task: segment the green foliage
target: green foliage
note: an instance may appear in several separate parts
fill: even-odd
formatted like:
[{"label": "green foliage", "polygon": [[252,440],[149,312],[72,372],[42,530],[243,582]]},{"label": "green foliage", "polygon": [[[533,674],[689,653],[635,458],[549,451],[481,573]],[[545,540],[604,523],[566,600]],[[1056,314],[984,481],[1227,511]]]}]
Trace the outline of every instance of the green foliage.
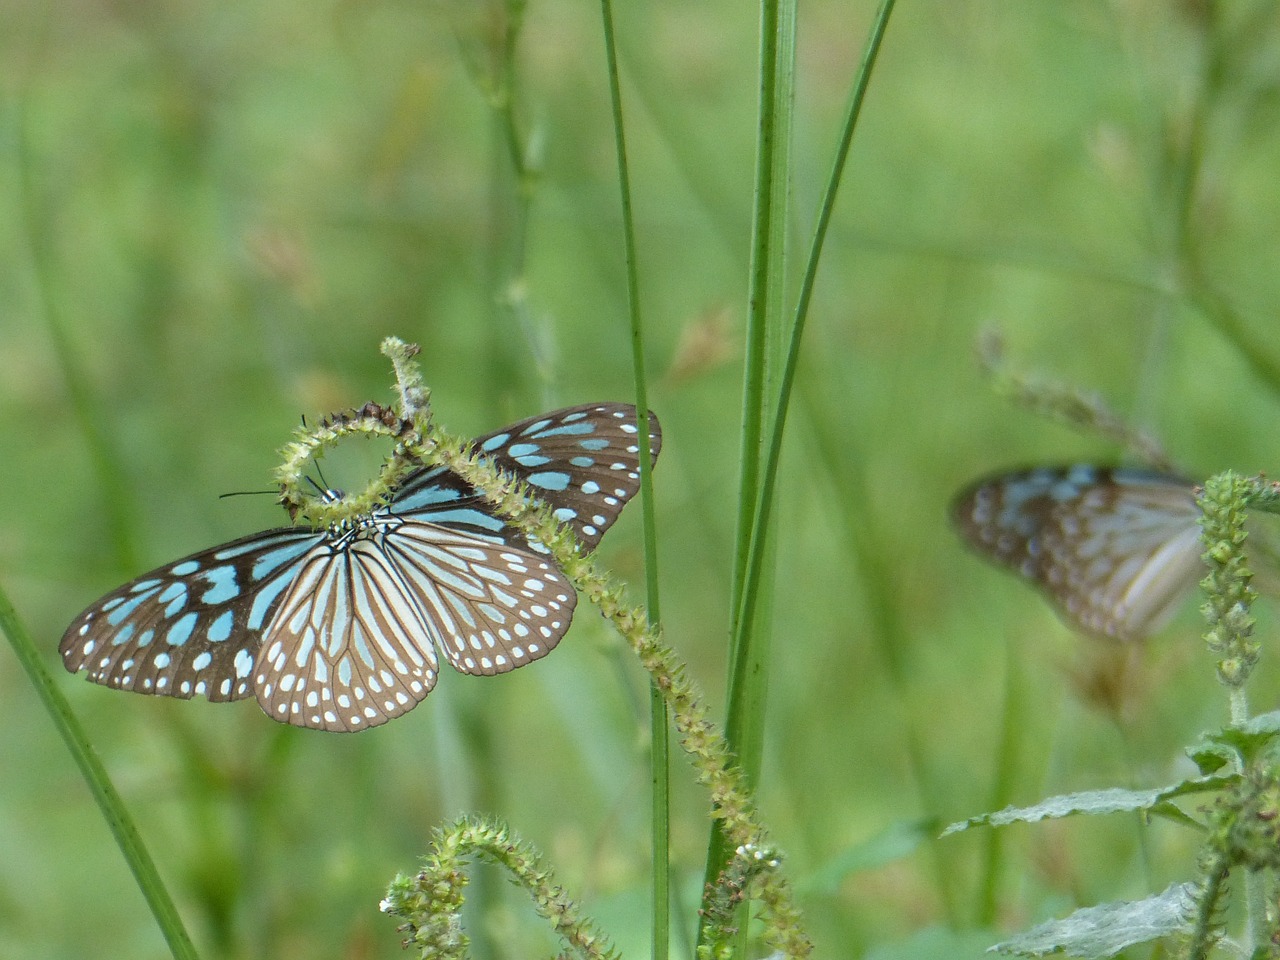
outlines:
[{"label": "green foliage", "polygon": [[[1179,942],[1177,955],[1200,960],[1224,937],[1221,924],[1232,869],[1241,868],[1246,874],[1247,921],[1240,942],[1243,956],[1265,956],[1269,945],[1280,944],[1274,900],[1280,885],[1280,727],[1275,712],[1254,718],[1247,717],[1243,687],[1259,657],[1260,645],[1253,637],[1251,574],[1244,554],[1246,507],[1257,494],[1265,495],[1267,485],[1228,472],[1209,479],[1199,496],[1205,562],[1211,571],[1202,584],[1208,598],[1202,609],[1209,626],[1204,638],[1209,651],[1220,657],[1217,676],[1230,693],[1233,726],[1207,735],[1188,751],[1205,775],[1151,790],[1111,788],[1053,797],[1027,808],[1009,808],[949,826],[943,837],[978,826],[996,827],[1055,818],[1131,812],[1161,816],[1203,834],[1196,881],[1172,885],[1159,895],[1134,902],[1114,902],[1081,909],[997,945],[1002,952],[1030,956],[1060,953],[1090,960],[1111,957],[1130,946],[1158,941]],[[1213,791],[1216,795],[1202,822],[1173,803],[1175,799]]]},{"label": "green foliage", "polygon": [[[375,910],[388,878],[428,848],[430,830],[467,812],[496,812],[547,852],[562,882],[628,958],[647,955],[652,941],[647,683],[608,626],[582,616],[555,656],[500,680],[449,677],[411,717],[348,740],[276,727],[252,704],[167,703],[105,691],[61,674],[55,639],[84,603],[153,563],[287,520],[269,496],[218,501],[218,493],[269,487],[276,450],[299,420],[386,396],[385,364],[373,348],[389,330],[421,344],[439,420],[465,436],[558,404],[632,396],[627,259],[613,174],[616,146],[598,10],[558,0],[381,4],[46,4],[18,0],[1,30],[0,323],[0,577],[124,799],[202,955],[232,958],[399,957],[393,924]],[[1277,10],[1271,2],[900,5],[888,30],[835,206],[819,204],[875,1],[798,4],[789,214],[791,265],[771,304],[792,301],[815,209],[831,219],[797,365],[761,592],[770,637],[758,804],[822,955],[970,958],[1011,931],[1102,902],[1139,902],[1199,866],[1203,891],[1223,861],[1197,860],[1210,824],[1246,841],[1265,825],[1266,770],[1216,818],[1172,799],[1188,820],[1080,817],[938,839],[916,826],[1108,784],[1180,784],[1183,745],[1214,729],[1194,755],[1219,780],[1263,762],[1271,735],[1250,719],[1224,728],[1220,694],[1186,615],[1146,649],[1120,657],[1069,634],[1031,593],[974,563],[949,535],[944,506],[967,479],[1001,466],[1121,457],[1130,436],[1080,436],[995,401],[970,357],[979,332],[997,324],[1011,352],[1103,398],[1192,475],[1275,468],[1275,223],[1280,222]],[[737,502],[759,78],[758,5],[706,1],[615,5],[619,91],[626,106],[637,288],[644,298],[650,398],[667,442],[655,494],[664,626],[717,722],[723,717],[738,542],[758,504]],[[85,786],[18,663],[0,647],[0,955],[160,957],[167,948]],[[672,956],[692,957],[707,841],[705,797],[677,755],[671,780]],[[559,948],[520,892],[480,870],[469,883],[464,922],[478,960],[549,954]],[[620,522],[600,560],[640,597],[639,517]],[[358,490],[377,469],[344,446],[324,463],[335,486]],[[1263,711],[1280,703],[1280,674],[1264,646],[1247,688]],[[1275,634],[1264,568],[1258,563],[1255,642]],[[1221,903],[1253,900],[1238,867]],[[781,365],[765,370],[764,401],[776,396]],[[1231,905],[1201,928],[1241,920]]]}]

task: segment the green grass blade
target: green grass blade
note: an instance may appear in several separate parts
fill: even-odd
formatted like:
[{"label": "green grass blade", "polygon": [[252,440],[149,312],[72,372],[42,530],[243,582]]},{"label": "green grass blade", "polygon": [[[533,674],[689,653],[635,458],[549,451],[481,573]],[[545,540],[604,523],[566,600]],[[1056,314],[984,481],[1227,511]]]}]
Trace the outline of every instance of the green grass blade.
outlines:
[{"label": "green grass blade", "polygon": [[[644,354],[644,328],[640,304],[634,222],[616,42],[611,0],[600,0],[617,158],[626,270],[633,371],[638,423],[645,424],[648,416],[647,383]],[[670,876],[669,853],[670,811],[669,716],[663,693],[650,683],[651,784],[652,950],[653,960],[666,960],[669,953],[670,929]],[[650,626],[660,621],[656,535],[652,486],[652,467],[648,431],[641,429],[638,434],[647,613]]]},{"label": "green grass blade", "polygon": [[[749,517],[745,553],[740,538],[735,568],[735,609],[726,734],[743,764],[749,783],[755,782],[763,736],[763,723],[767,677],[767,645],[753,628],[759,608],[765,562],[770,553],[768,545],[772,507],[782,441],[804,329],[822,251],[852,138],[894,2],[884,0],[875,20],[854,85],[836,153],[821,203],[791,326],[765,453],[758,470],[748,472],[747,450],[758,449],[759,435],[749,435],[746,429],[752,411],[754,376],[763,381],[762,371],[753,369],[750,344],[766,340],[764,331],[749,336],[747,389],[744,394],[743,480],[740,495],[748,495],[748,480],[757,485],[750,511],[740,509],[740,536],[742,518]],[[770,78],[777,84],[770,104],[787,115],[787,130],[794,86],[794,33],[779,28],[787,21],[774,10],[774,36],[791,42],[792,55],[768,71],[769,34],[762,38],[762,104]],[[763,274],[764,286],[752,288],[752,306],[770,303],[770,282],[776,297],[785,275],[785,244],[775,235],[765,257],[774,256],[774,271]],[[722,836],[714,834],[708,853],[706,880],[711,883],[726,855]],[[761,152],[771,151],[769,144],[780,139],[777,128],[762,122]],[[758,206],[776,195],[779,184],[776,180],[765,197],[757,196]],[[782,171],[789,171],[789,150],[783,150]],[[762,276],[753,268],[752,282],[759,282]],[[753,265],[762,253],[753,249]],[[790,24],[794,26],[794,8],[790,8]],[[776,46],[770,51],[776,59],[780,53]],[[759,216],[766,221],[770,215],[767,211]]]},{"label": "green grass blade", "polygon": [[163,882],[128,811],[65,699],[58,690],[42,662],[35,646],[4,591],[0,589],[0,629],[6,636],[85,779],[169,946],[171,954],[178,960],[194,960],[197,954]]},{"label": "green grass blade", "polygon": [[[790,175],[790,139],[794,90],[795,0],[762,0],[760,5],[759,92],[757,140],[740,451],[740,472],[731,603],[728,710],[725,729],[728,745],[737,758],[747,787],[752,790],[757,781],[762,748],[767,646],[767,635],[756,628],[756,620],[742,618],[760,490],[763,426],[771,401],[768,388],[770,357],[782,339],[780,328],[785,293],[787,204]],[[704,874],[705,886],[713,886],[728,857],[728,842],[720,830],[712,828]],[[742,923],[737,952],[745,956],[746,925]],[[700,925],[699,943],[705,942],[705,929]]]}]

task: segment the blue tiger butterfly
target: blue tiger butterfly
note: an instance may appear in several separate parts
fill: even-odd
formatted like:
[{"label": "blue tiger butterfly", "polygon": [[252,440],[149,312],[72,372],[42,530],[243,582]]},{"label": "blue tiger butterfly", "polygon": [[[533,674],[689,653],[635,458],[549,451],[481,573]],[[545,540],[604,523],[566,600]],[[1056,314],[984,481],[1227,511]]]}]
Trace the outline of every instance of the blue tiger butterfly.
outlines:
[{"label": "blue tiger butterfly", "polygon": [[[355,731],[377,726],[408,711],[428,695],[437,680],[439,655],[464,674],[501,674],[547,655],[567,630],[577,601],[574,589],[544,547],[501,519],[463,478],[437,465],[412,473],[394,492],[389,503],[342,530],[275,528],[192,554],[142,575],[94,602],[70,624],[59,649],[69,672],[87,670],[90,681],[143,694],[225,701],[254,696],[269,717],[293,725],[332,731]],[[497,466],[521,479],[574,533],[585,549],[593,549],[639,488],[639,449],[635,407],[601,402],[567,408],[524,420],[475,440],[476,449]],[[650,413],[648,442],[655,462],[662,442],[658,420]]]},{"label": "blue tiger butterfly", "polygon": [[1205,574],[1193,482],[1150,470],[1079,466],[1043,467],[997,475],[979,481],[960,494],[952,508],[952,521],[968,543],[987,558],[1018,573],[1041,589],[1069,623],[1088,633],[1123,640],[1139,639],[1153,632],[1171,617],[1179,602]]}]

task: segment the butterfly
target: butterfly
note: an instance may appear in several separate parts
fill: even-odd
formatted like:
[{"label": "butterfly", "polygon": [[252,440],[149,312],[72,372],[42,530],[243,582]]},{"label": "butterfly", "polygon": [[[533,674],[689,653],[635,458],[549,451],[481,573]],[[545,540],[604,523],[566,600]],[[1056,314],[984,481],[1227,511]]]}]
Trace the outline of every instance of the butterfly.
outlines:
[{"label": "butterfly", "polygon": [[[355,731],[376,726],[408,711],[428,695],[437,680],[440,656],[466,675],[497,675],[546,656],[568,630],[577,593],[544,547],[496,515],[472,485],[442,466],[417,469],[394,492],[389,503],[344,529],[320,530],[292,527],[267,530],[198,552],[142,575],[94,602],[70,624],[59,646],[66,668],[97,683],[145,694],[224,701],[254,696],[269,717],[292,725],[332,731]],[[477,451],[526,483],[587,550],[594,549],[639,487],[639,449],[635,407],[626,404],[600,403],[566,408],[516,423],[474,441]],[[658,420],[649,414],[649,444],[655,462],[662,442]]]},{"label": "butterfly", "polygon": [[1048,596],[1066,621],[1087,633],[1123,640],[1141,639],[1165,624],[1184,596],[1205,575],[1193,482],[1152,470],[1077,466],[1043,467],[998,475],[978,481],[959,495],[952,506],[952,520],[964,539],[980,553],[1031,581]]}]

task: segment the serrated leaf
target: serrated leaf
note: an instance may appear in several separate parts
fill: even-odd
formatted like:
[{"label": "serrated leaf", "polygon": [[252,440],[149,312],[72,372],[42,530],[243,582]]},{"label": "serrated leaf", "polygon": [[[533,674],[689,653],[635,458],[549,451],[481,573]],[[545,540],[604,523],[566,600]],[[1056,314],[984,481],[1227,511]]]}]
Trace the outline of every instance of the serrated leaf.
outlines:
[{"label": "serrated leaf", "polygon": [[[977,826],[1001,826],[1017,822],[1033,822],[1076,815],[1095,815],[1153,809],[1179,796],[1221,789],[1231,781],[1232,777],[1198,777],[1159,788],[1144,790],[1113,788],[1055,796],[1029,807],[1007,807],[998,812],[983,814],[949,825],[940,836],[944,837]],[[1167,810],[1161,809],[1162,815],[1169,815]]]},{"label": "serrated leaf", "polygon": [[1229,726],[1205,734],[1201,741],[1189,748],[1188,753],[1201,769],[1212,772],[1225,764],[1238,761],[1241,766],[1246,766],[1280,734],[1280,711],[1272,711],[1251,718],[1243,724]]},{"label": "serrated leaf", "polygon": [[1029,956],[1040,956],[1057,952],[1086,960],[1100,960],[1111,957],[1127,947],[1173,935],[1190,933],[1194,925],[1195,901],[1193,883],[1172,884],[1160,894],[1138,901],[1116,902],[1081,909],[1063,919],[1048,922],[992,947],[992,951]]}]

